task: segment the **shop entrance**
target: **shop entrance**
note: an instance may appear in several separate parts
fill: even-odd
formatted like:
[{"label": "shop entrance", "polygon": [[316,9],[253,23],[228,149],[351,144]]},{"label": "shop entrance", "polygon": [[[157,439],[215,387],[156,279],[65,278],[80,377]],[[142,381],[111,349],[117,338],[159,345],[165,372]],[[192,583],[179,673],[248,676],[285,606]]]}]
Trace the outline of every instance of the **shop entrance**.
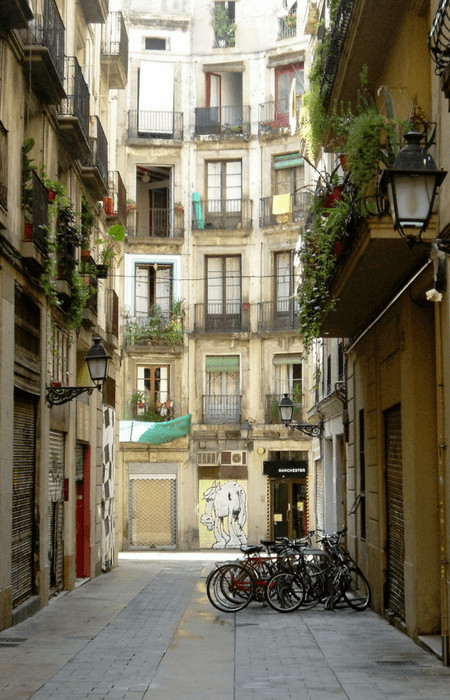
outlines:
[{"label": "shop entrance", "polygon": [[302,538],[308,532],[307,517],[307,508],[306,485],[305,481],[299,481],[291,479],[271,480],[271,537],[287,537],[290,539]]}]

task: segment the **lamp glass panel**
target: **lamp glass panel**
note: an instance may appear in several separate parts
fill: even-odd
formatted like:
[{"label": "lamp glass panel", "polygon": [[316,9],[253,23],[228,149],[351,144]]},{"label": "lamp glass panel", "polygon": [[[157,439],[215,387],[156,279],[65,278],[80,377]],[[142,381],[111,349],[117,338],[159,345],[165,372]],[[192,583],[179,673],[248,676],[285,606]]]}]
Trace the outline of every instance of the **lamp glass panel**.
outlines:
[{"label": "lamp glass panel", "polygon": [[[393,175],[394,186],[390,183],[388,187],[388,192],[391,209],[393,217],[397,213],[399,225],[403,227],[416,227],[421,228],[423,224],[429,217],[430,207],[432,203],[435,185],[435,175],[421,175],[411,174],[405,175],[397,173]],[[395,190],[397,205],[397,211],[395,211],[393,196]]]},{"label": "lamp glass panel", "polygon": [[283,423],[290,423],[292,419],[293,411],[294,406],[292,402],[284,404],[281,402],[279,406],[279,410],[281,419]]},{"label": "lamp glass panel", "polygon": [[88,358],[87,362],[92,382],[104,380],[106,378],[108,358],[106,357],[99,358]]}]

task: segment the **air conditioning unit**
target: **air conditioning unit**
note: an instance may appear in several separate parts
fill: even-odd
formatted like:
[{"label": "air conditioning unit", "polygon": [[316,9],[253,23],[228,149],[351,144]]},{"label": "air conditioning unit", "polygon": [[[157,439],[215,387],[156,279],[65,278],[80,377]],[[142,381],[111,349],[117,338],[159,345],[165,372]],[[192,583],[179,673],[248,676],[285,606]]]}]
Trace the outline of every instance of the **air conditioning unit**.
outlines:
[{"label": "air conditioning unit", "polygon": [[205,451],[203,452],[197,452],[197,466],[202,467],[217,466],[217,452],[209,452]]},{"label": "air conditioning unit", "polygon": [[220,454],[220,464],[223,466],[243,466],[247,465],[247,451],[222,451]]}]

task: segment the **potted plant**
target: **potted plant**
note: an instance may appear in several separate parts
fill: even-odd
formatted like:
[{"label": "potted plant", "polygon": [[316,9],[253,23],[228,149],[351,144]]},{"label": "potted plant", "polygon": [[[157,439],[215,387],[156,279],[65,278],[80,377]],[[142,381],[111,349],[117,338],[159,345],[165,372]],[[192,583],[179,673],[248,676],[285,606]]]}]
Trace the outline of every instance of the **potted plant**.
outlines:
[{"label": "potted plant", "polygon": [[230,22],[228,11],[224,3],[216,3],[213,13],[213,25],[216,41],[218,46],[223,48],[224,47],[234,45],[236,26],[235,22]]},{"label": "potted plant", "polygon": [[97,264],[97,277],[102,278],[106,278],[108,270],[115,255],[116,254],[115,243],[123,241],[125,237],[125,229],[120,225],[113,225],[108,228],[107,233],[107,238],[102,238],[96,239],[95,243],[103,246],[100,254],[101,262]]}]

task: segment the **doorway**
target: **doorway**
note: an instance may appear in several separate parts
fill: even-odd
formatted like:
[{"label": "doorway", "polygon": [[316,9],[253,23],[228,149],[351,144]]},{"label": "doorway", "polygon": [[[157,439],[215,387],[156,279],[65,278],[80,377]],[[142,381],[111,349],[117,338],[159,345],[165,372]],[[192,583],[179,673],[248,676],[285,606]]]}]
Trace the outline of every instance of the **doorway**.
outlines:
[{"label": "doorway", "polygon": [[303,537],[308,532],[307,513],[307,505],[306,482],[289,479],[271,480],[271,538],[286,537],[290,539],[295,539]]}]

